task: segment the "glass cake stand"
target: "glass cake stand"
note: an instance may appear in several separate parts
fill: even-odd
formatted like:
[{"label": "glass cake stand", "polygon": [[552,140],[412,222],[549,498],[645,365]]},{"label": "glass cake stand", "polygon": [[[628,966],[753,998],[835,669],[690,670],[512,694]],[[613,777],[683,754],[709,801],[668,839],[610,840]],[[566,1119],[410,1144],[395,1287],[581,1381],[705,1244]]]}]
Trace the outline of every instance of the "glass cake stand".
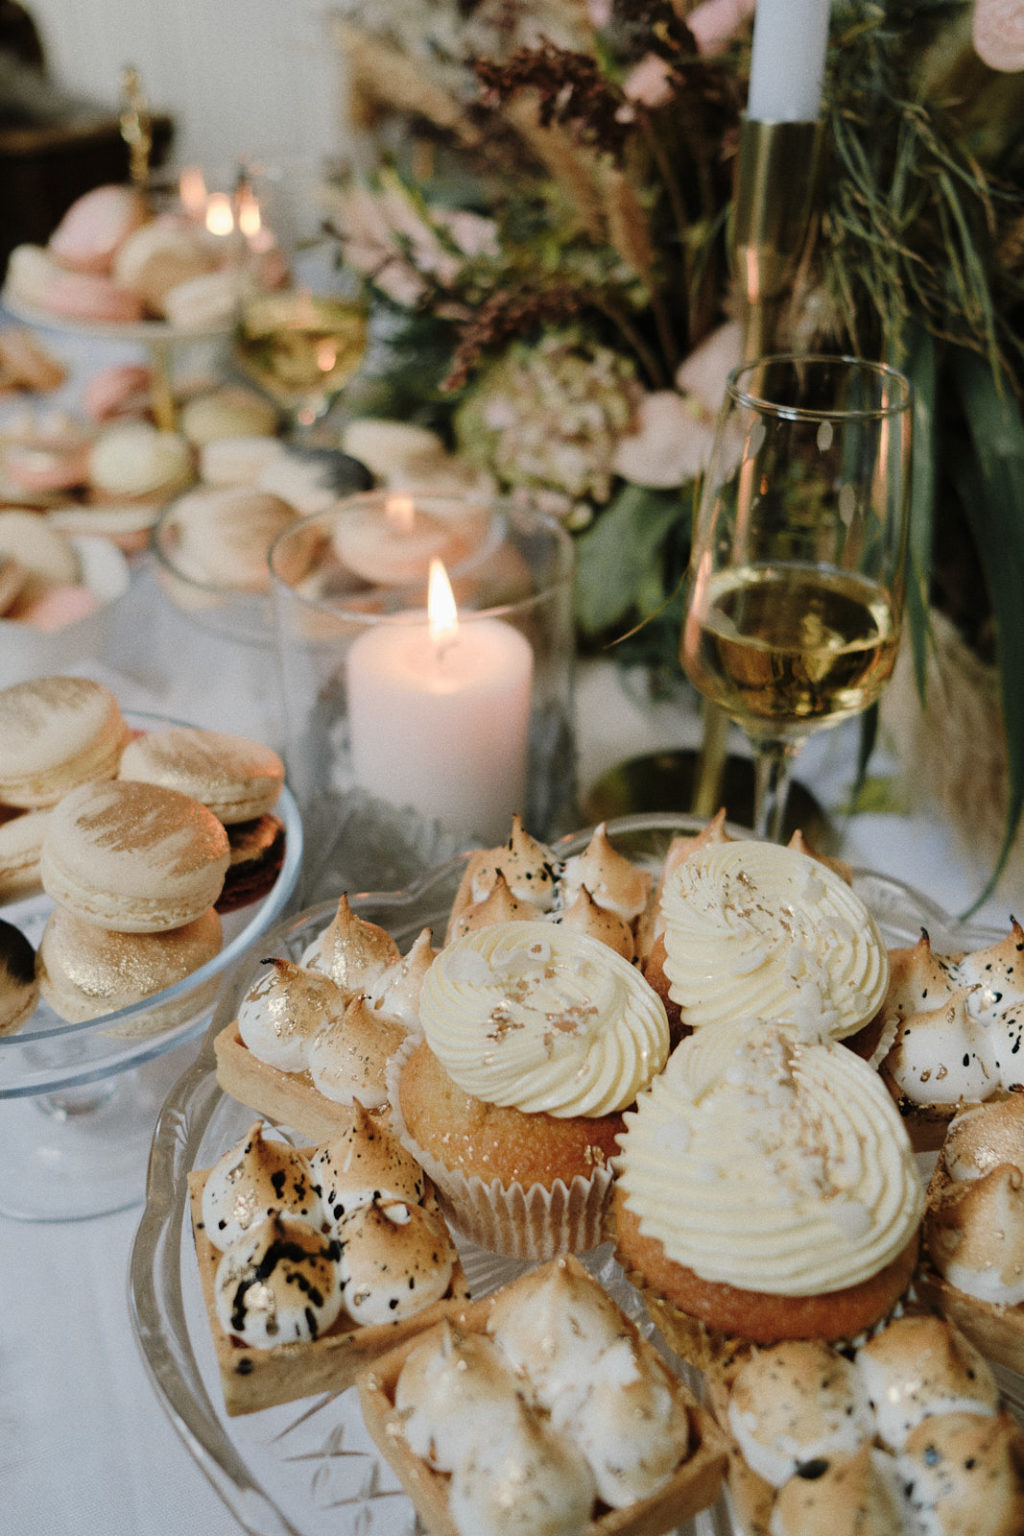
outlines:
[{"label": "glass cake stand", "polygon": [[[144,1213],[135,1240],[130,1267],[129,1300],[136,1337],[156,1393],[187,1448],[244,1528],[255,1536],[412,1536],[422,1530],[412,1505],[364,1428],[354,1388],[230,1419],[223,1408],[217,1364],[200,1287],[188,1212],[187,1176],[192,1169],[210,1167],[253,1123],[255,1113],[222,1092],[217,1083],[213,1039],[235,1016],[256,969],[253,960],[240,964],[225,988],[199,1056],[171,1091],[156,1126]],[[985,929],[965,927],[899,881],[856,870],[853,885],[875,915],[889,946],[913,944],[927,926],[937,947],[976,947],[1003,936]],[[426,925],[439,943],[465,863],[464,855],[446,863],[401,892],[350,896],[353,911],[389,929],[404,952]],[[606,824],[614,846],[636,862],[658,867],[674,834],[699,830],[703,823],[692,816],[653,814],[612,819]],[[297,959],[336,911],[336,898],[313,906],[267,934],[258,954]],[[638,1296],[604,1246],[583,1259],[629,1315],[659,1344]],[[474,1296],[483,1296],[527,1267],[461,1243],[463,1264]],[[679,1529],[686,1536],[732,1536],[734,1528],[724,1499]],[[587,830],[554,845],[562,857],[582,850],[591,835]]]},{"label": "glass cake stand", "polygon": [[[302,856],[302,824],[292,793],[285,787],[274,810],[285,826],[285,856],[273,886],[262,899],[223,916],[223,948],[215,958],[182,981],[130,1007],[81,1023],[64,1022],[42,1000],[21,1032],[0,1039],[0,1213],[29,1220],[63,1220],[98,1215],[136,1203],[143,1198],[145,1163],[156,1117],[167,1091],[194,1054],[196,1040],[208,1023],[221,983],[261,935],[285,915],[296,888]],[[53,902],[41,893],[0,907],[0,915],[38,945]],[[183,723],[163,717],[124,710],[127,724],[142,731]],[[147,1033],[146,1018],[156,1007],[172,1010],[175,1020],[171,1026]]]}]

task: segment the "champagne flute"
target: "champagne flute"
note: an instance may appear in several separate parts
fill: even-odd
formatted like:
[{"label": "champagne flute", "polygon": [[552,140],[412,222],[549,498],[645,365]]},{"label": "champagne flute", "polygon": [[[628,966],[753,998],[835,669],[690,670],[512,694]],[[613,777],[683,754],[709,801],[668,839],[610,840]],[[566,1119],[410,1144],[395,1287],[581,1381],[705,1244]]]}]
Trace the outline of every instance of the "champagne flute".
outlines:
[{"label": "champagne flute", "polygon": [[729,378],[695,523],[681,642],[681,664],[696,688],[742,727],[751,742],[755,763],[754,832],[778,842],[795,758],[806,736],[869,708],[878,698],[895,665],[902,619],[908,525],[912,428],[911,387],[904,375],[883,364],[845,356],[787,354],[755,359],[735,369]]},{"label": "champagne flute", "polygon": [[367,313],[355,279],[342,268],[338,244],[327,235],[329,199],[325,172],[313,162],[286,162],[248,168],[245,182],[264,223],[262,232],[272,237],[288,266],[288,282],[272,291],[257,291],[244,302],[235,337],[236,364],[288,415],[293,443],[309,446],[315,442],[315,430],[361,364],[367,345]]}]

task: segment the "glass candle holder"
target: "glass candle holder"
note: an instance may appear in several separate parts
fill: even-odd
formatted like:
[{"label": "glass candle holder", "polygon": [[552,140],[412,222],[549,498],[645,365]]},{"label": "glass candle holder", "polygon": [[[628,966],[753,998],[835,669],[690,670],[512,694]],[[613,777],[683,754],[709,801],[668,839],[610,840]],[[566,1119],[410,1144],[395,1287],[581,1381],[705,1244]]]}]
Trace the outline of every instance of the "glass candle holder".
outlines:
[{"label": "glass candle holder", "polygon": [[533,835],[544,839],[564,833],[577,811],[573,714],[572,543],[557,521],[504,501],[409,491],[375,491],[345,499],[330,510],[305,518],[280,535],[270,550],[271,585],[285,715],[285,759],[306,828],[305,900],[331,884],[403,884],[432,862],[466,847],[504,842],[517,812]]}]

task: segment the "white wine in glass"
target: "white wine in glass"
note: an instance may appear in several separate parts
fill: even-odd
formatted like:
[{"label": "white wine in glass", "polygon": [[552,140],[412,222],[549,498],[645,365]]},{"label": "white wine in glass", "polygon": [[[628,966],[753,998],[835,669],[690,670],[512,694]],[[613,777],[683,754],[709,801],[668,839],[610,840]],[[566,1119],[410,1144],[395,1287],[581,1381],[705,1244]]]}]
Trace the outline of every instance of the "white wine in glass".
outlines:
[{"label": "white wine in glass", "polygon": [[360,366],[366,349],[367,325],[365,306],[357,299],[297,288],[255,297],[244,309],[236,336],[236,356],[241,367],[280,406],[290,413],[297,429],[310,428],[327,412],[334,399]]},{"label": "white wine in glass", "polygon": [[752,743],[756,765],[754,832],[778,840],[794,758],[805,736],[866,709],[877,700],[894,667],[901,632],[908,523],[912,435],[911,388],[905,376],[882,364],[847,357],[779,355],[744,364],[730,375],[694,530],[681,647],[682,666],[699,690],[741,725]]}]

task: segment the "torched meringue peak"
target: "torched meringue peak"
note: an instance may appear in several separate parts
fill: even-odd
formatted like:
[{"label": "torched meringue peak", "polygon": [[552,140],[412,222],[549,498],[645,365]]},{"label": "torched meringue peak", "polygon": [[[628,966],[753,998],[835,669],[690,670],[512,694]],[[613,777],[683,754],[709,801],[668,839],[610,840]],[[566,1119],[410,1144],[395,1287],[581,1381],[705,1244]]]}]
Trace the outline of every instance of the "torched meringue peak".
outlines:
[{"label": "torched meringue peak", "polygon": [[434,959],[431,931],[428,926],[422,930],[406,955],[392,963],[367,987],[366,997],[368,1008],[380,1017],[401,1024],[408,1032],[419,1028],[419,998],[423,980]]},{"label": "torched meringue peak", "polygon": [[441,1217],[415,1203],[387,1199],[357,1207],[338,1223],[337,1232],[341,1248],[339,1271],[344,1310],[357,1324],[378,1325],[410,1317],[443,1298],[449,1288],[456,1259],[454,1244]]},{"label": "torched meringue peak", "polygon": [[561,925],[592,936],[630,962],[635,958],[636,947],[633,932],[627,921],[616,912],[599,906],[585,885],[580,887],[573,903],[556,915],[554,920]]},{"label": "torched meringue peak", "polygon": [[974,997],[973,1006],[979,1018],[999,1013],[1015,1005],[1024,1003],[1024,930],[1015,918],[1011,918],[1011,927],[1007,936],[991,947],[966,954],[956,962],[955,968],[959,986],[977,986],[979,990]]},{"label": "torched meringue peak", "polygon": [[331,1218],[337,1221],[357,1207],[371,1203],[375,1199],[394,1199],[418,1203],[422,1201],[425,1190],[425,1177],[418,1163],[396,1138],[386,1132],[374,1121],[360,1102],[355,1100],[353,1121],[343,1134],[316,1150],[309,1159],[311,1177]]},{"label": "torched meringue peak", "polygon": [[974,1179],[1002,1164],[1011,1164],[1024,1170],[1024,1094],[1015,1093],[1004,1099],[968,1107],[954,1116],[948,1127],[942,1149],[942,1159],[947,1173],[952,1180]]},{"label": "torched meringue peak", "polygon": [[261,1061],[284,1072],[299,1072],[307,1069],[311,1045],[321,1031],[343,1012],[346,997],[329,977],[282,959],[264,961],[265,969],[240,1004],[236,1021],[239,1034],[246,1047]]},{"label": "torched meringue peak", "polygon": [[958,1291],[991,1304],[1014,1307],[1024,1302],[1024,1171],[1011,1164],[1001,1164],[976,1178],[947,1185],[940,1199],[928,1209],[925,1220],[925,1234],[933,1267]]},{"label": "torched meringue peak", "polygon": [[894,1084],[899,1093],[914,1103],[953,1106],[963,1102],[985,1100],[999,1088],[999,1075],[992,1052],[993,1038],[967,1011],[972,988],[963,988],[942,1000],[931,1010],[918,1012],[900,1028],[896,1040],[882,1064],[882,1074]]},{"label": "torched meringue peak", "polygon": [[[908,1510],[894,1459],[867,1443],[852,1452],[836,1454],[820,1462],[810,1462],[813,1474],[795,1475],[779,1492],[771,1515],[770,1536],[923,1536],[924,1529]],[[933,1536],[953,1536],[952,1531],[936,1528]]]},{"label": "torched meringue peak", "polygon": [[473,873],[472,898],[475,904],[481,904],[494,888],[499,875],[503,876],[507,887],[514,897],[547,913],[554,905],[559,866],[550,848],[530,835],[525,829],[519,813],[513,816],[512,829],[507,843],[492,851],[491,856],[480,860]]},{"label": "torched meringue peak", "polygon": [[365,991],[389,965],[400,959],[400,952],[394,939],[380,926],[362,919],[352,911],[347,895],[343,894],[339,899],[337,910],[329,925],[310,945],[302,957],[302,964],[330,976],[350,997]]},{"label": "torched meringue peak", "polygon": [[934,1415],[967,1412],[977,1415],[993,1415],[998,1411],[999,1393],[991,1368],[973,1344],[939,1317],[931,1315],[907,1315],[892,1321],[857,1351],[856,1362],[875,1413],[877,1433],[889,1450],[901,1450],[914,1427]]},{"label": "torched meringue peak", "polygon": [[357,996],[348,1005],[343,1014],[337,1014],[312,1042],[308,1055],[308,1069],[315,1088],[333,1102],[351,1105],[357,1100],[367,1109],[381,1109],[387,1102],[386,1074],[388,1063],[408,1036],[403,1024],[380,1017],[374,1013],[363,996]]},{"label": "torched meringue peak", "polygon": [[570,908],[584,886],[597,905],[618,915],[628,923],[632,922],[646,910],[652,883],[651,872],[639,868],[615,849],[608,838],[606,823],[597,824],[585,851],[566,860],[559,888],[559,903]]},{"label": "torched meringue peak", "polygon": [[284,1142],[264,1138],[262,1123],[257,1120],[238,1144],[220,1157],[206,1179],[201,1202],[203,1225],[209,1240],[218,1251],[226,1249],[274,1213],[287,1211],[318,1226],[323,1219],[322,1202],[305,1155]]},{"label": "torched meringue peak", "polygon": [[298,1217],[273,1215],[229,1248],[220,1258],[215,1277],[215,1307],[223,1330],[253,1348],[272,1348],[286,1343],[312,1341],[332,1325],[341,1312],[342,1299],[337,1241],[322,1234],[315,1226]]},{"label": "torched meringue peak", "polygon": [[395,1388],[395,1404],[401,1415],[404,1435],[412,1451],[436,1471],[452,1472],[476,1432],[497,1436],[507,1431],[509,1421],[520,1405],[517,1383],[497,1345],[484,1334],[466,1331],[446,1321],[411,1350],[402,1366]]},{"label": "torched meringue peak", "polygon": [[854,1364],[819,1339],[784,1342],[752,1353],[743,1362],[732,1385],[728,1410],[728,1424],[749,1467],[774,1488],[781,1488],[801,1465],[820,1458],[853,1453],[873,1439],[873,1426],[866,1391]]},{"label": "torched meringue peak", "polygon": [[449,938],[454,939],[500,923],[518,921],[535,921],[544,918],[544,911],[532,902],[515,894],[509,885],[503,871],[499,870],[487,895],[478,903],[469,907],[454,923]]}]

